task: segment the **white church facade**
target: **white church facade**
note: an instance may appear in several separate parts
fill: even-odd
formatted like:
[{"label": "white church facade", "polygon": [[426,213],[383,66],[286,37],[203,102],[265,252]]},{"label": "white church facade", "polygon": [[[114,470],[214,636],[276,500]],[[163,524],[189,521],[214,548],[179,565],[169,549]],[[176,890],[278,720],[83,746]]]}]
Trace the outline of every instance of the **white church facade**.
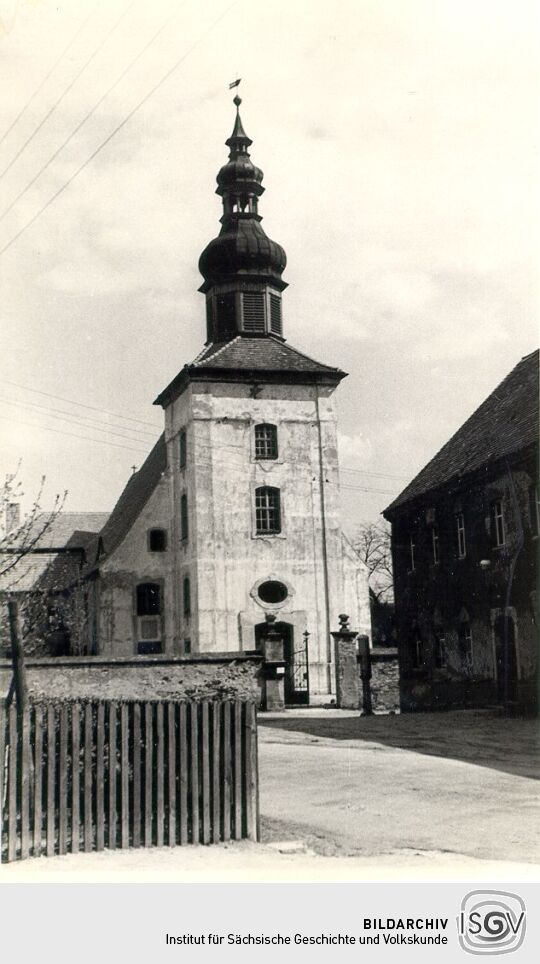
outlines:
[{"label": "white church facade", "polygon": [[196,359],[185,366],[155,401],[164,410],[164,433],[140,469],[131,478],[100,535],[97,560],[90,573],[90,651],[113,656],[251,651],[259,648],[270,615],[284,641],[289,683],[288,701],[302,700],[302,681],[294,681],[294,654],[307,649],[311,694],[328,694],[335,690],[331,631],[337,628],[339,613],[347,612],[356,631],[370,635],[369,590],[365,566],[343,534],[340,519],[335,392],[346,373],[311,359],[285,342],[282,317],[284,250],[265,235],[258,210],[263,175],[248,155],[251,142],[243,130],[236,97],[237,117],[228,145],[231,156],[216,178],[223,205],[220,234],[206,247],[199,262],[206,302],[207,342]]}]

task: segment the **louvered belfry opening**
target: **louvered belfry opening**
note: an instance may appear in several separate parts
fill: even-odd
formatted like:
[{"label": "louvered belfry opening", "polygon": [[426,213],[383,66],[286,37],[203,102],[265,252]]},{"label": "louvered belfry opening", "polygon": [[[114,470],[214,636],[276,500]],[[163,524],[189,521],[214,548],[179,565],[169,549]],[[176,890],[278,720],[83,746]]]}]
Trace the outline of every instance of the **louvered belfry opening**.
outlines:
[{"label": "louvered belfry opening", "polygon": [[242,296],[243,310],[243,328],[245,332],[261,334],[265,332],[265,314],[264,293],[261,291],[253,291],[251,292],[244,292]]}]

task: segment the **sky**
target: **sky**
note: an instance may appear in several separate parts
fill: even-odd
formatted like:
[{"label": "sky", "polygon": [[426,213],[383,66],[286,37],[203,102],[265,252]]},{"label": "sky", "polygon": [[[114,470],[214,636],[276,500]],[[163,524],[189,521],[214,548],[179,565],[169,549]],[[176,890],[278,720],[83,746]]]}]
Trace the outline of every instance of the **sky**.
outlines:
[{"label": "sky", "polygon": [[213,192],[235,116],[229,83],[240,76],[243,124],[253,141],[252,158],[264,171],[263,227],[287,251],[284,333],[293,346],[350,374],[338,389],[343,516],[348,530],[378,515],[522,357],[538,344],[538,88],[536,3],[521,0],[335,0],[333,4],[292,0],[152,0],[67,0],[0,0],[0,305],[3,349],[0,353],[0,476],[19,470],[27,506],[45,474],[44,508],[65,488],[69,511],[110,511],[135,465],[139,466],[162,427],[162,411],[151,402],[205,342],[205,313],[197,265],[200,252],[219,231],[220,200]]}]

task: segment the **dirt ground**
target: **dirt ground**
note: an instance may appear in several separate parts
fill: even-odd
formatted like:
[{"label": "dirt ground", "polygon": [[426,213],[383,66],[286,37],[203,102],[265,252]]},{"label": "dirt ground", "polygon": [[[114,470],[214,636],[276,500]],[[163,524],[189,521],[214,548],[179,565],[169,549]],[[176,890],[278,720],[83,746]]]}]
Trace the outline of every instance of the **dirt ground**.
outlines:
[{"label": "dirt ground", "polygon": [[107,852],[31,860],[0,866],[0,882],[134,881],[168,881],[431,880],[520,881],[540,880],[539,807],[539,734],[538,721],[502,718],[486,712],[471,711],[366,718],[337,710],[308,709],[278,714],[261,714],[259,720],[261,843],[242,842],[237,844]]}]

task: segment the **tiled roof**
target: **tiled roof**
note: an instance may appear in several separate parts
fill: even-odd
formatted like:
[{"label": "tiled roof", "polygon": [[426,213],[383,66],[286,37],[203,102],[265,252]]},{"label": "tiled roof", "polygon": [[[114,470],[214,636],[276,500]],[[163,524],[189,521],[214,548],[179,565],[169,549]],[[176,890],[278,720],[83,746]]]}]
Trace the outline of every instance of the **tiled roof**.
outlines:
[{"label": "tiled roof", "polygon": [[[93,512],[60,512],[52,521],[46,532],[36,541],[35,548],[58,548],[67,546],[84,549],[90,559],[89,546],[97,541],[97,534],[106,522],[109,514]],[[28,553],[19,560],[15,566],[0,577],[0,591],[12,590],[18,592],[23,592],[40,587],[46,573],[53,569],[58,576],[60,569],[71,572],[74,560],[79,564],[78,556]],[[42,513],[36,517],[33,528],[36,534],[47,519],[48,513]],[[0,554],[0,570],[14,558],[11,554]],[[47,575],[48,584],[51,584]]]},{"label": "tiled roof", "polygon": [[218,376],[222,373],[228,376],[255,373],[265,376],[291,377],[295,380],[306,378],[323,377],[338,381],[345,377],[346,373],[337,368],[318,362],[276,337],[251,337],[238,335],[230,341],[210,344],[204,348],[191,364],[186,366],[157,398],[155,404],[165,404],[180,392],[189,377],[196,377],[198,371]]},{"label": "tiled roof", "polygon": [[163,433],[138,471],[131,476],[100,534],[105,555],[109,555],[121,543],[157,485],[166,469],[167,462],[165,441]]},{"label": "tiled roof", "polygon": [[531,446],[538,444],[539,430],[539,354],[538,350],[523,358],[518,364],[384,512],[391,513],[399,507],[436,488],[474,472],[487,464],[491,464]]}]

